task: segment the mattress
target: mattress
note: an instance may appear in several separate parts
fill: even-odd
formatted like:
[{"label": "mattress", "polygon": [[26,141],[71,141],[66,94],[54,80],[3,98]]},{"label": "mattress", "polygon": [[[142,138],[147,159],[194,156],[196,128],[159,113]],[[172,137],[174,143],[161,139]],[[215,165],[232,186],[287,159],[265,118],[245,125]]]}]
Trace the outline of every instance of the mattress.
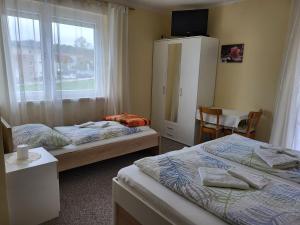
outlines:
[{"label": "mattress", "polygon": [[141,132],[141,129],[138,127],[128,127],[123,125],[118,122],[112,121],[99,121],[90,126],[81,128],[75,125],[76,126],[68,126],[54,127],[54,130],[58,132],[68,138],[72,141],[72,144],[79,145],[112,138],[128,135],[136,133]]},{"label": "mattress", "polygon": [[103,145],[108,145],[106,144],[121,142],[127,140],[131,140],[142,137],[153,135],[157,135],[156,131],[147,126],[142,126],[144,127],[138,127],[143,131],[136,133],[132,134],[113,138],[96,141],[84,144],[78,145],[68,145],[60,149],[52,150],[50,152],[52,155],[57,156],[62,154],[74,152],[79,151],[84,151],[84,150]]},{"label": "mattress", "polygon": [[[201,208],[195,204],[184,198],[157,182],[149,176],[140,171],[140,169],[134,165],[128,167],[121,169],[118,174],[118,181],[125,185],[140,196],[147,202],[163,214],[168,218],[171,218],[174,224],[200,225],[215,224],[213,225],[228,224],[207,211]],[[238,165],[241,167],[245,167],[239,164],[228,161],[229,160],[222,159],[223,161]],[[286,182],[292,185],[299,187],[299,185],[295,183],[284,180]],[[282,180],[282,178],[271,176],[276,180]],[[264,172],[259,171],[255,170],[254,172],[263,174]],[[254,170],[253,168],[246,167],[248,170]],[[203,151],[203,154],[211,155],[210,154]],[[191,148],[198,148],[201,146],[195,146]]]}]

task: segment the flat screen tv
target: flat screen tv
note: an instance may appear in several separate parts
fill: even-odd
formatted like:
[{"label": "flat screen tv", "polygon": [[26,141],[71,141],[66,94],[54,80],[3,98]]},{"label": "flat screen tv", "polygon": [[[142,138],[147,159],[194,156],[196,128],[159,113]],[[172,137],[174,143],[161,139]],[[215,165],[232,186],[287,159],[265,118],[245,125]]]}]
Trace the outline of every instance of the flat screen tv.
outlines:
[{"label": "flat screen tv", "polygon": [[208,10],[209,9],[200,9],[199,10],[195,10],[173,11],[172,14],[172,30],[171,32],[172,36],[190,36],[207,35]]}]

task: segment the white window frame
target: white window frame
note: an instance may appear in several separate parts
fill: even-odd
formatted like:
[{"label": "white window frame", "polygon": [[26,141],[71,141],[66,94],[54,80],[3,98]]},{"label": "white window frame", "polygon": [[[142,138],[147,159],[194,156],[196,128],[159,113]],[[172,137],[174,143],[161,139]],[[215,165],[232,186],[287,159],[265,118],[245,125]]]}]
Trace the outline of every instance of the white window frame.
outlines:
[{"label": "white window frame", "polygon": [[[8,5],[9,10],[7,16],[21,17],[39,20],[40,30],[41,51],[42,57],[43,70],[44,82],[52,82],[56,83],[54,68],[54,58],[49,59],[49,55],[45,54],[45,49],[50,48],[49,44],[53,45],[52,34],[53,36],[52,23],[59,23],[78,26],[87,25],[84,27],[94,28],[94,58],[95,86],[95,90],[83,91],[88,94],[81,96],[82,92],[65,90],[57,90],[54,94],[52,90],[46,90],[47,86],[44,83],[44,90],[39,92],[45,92],[44,99],[34,99],[35,94],[36,92],[32,91],[32,97],[27,101],[45,101],[48,99],[53,99],[53,96],[46,96],[50,93],[57,95],[56,99],[69,99],[92,98],[100,98],[104,97],[104,81],[102,72],[99,64],[101,55],[100,49],[101,37],[100,32],[101,20],[105,20],[105,14],[100,13],[98,14],[78,9],[72,9],[62,6],[37,2],[20,1],[17,6],[22,9],[17,11],[13,9],[13,6]],[[48,13],[43,13],[43,10],[50,10],[55,11],[55,16]],[[51,43],[46,43],[44,36],[50,35],[51,39]],[[52,73],[48,75],[48,71],[52,71]],[[44,69],[48,66],[53,68]],[[57,84],[51,84],[55,86]]]}]

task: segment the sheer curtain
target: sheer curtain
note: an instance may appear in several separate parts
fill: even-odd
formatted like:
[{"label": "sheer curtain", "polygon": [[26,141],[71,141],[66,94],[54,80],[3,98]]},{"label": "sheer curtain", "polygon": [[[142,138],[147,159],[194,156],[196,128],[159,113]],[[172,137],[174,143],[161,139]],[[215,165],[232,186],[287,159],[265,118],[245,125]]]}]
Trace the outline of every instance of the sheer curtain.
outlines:
[{"label": "sheer curtain", "polygon": [[107,100],[105,110],[106,108],[106,114],[114,114],[122,112],[130,112],[129,89],[128,64],[128,9],[118,5],[113,4],[109,4],[108,9],[108,44],[107,42],[109,56],[108,59],[108,72],[109,76],[106,82],[106,92],[108,97],[105,99]]},{"label": "sheer curtain", "polygon": [[293,13],[291,17],[288,44],[284,61],[280,86],[278,93],[274,120],[270,142],[275,145],[296,149],[300,151],[300,1],[293,1]]},{"label": "sheer curtain", "polygon": [[[5,82],[8,91],[4,93],[9,101],[5,108],[9,110],[11,124],[21,124],[33,121],[38,121],[52,126],[64,124],[64,118],[72,116],[79,112],[81,105],[79,100],[100,98],[105,99],[104,111],[108,113],[117,113],[127,109],[128,102],[126,93],[129,84],[127,77],[127,8],[119,5],[102,3],[94,0],[89,1],[71,0],[66,1],[54,0],[4,0],[4,12],[2,16],[2,29],[6,70],[2,78]],[[64,107],[68,101],[72,101],[72,114],[65,115]]]}]

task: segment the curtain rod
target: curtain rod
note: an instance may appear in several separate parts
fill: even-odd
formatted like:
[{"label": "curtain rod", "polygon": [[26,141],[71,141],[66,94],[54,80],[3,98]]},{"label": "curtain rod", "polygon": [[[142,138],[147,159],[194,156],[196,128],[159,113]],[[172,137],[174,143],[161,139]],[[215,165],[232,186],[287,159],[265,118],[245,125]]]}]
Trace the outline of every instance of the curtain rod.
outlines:
[{"label": "curtain rod", "polygon": [[99,2],[108,3],[113,3],[121,5],[126,7],[130,10],[135,10],[137,9],[133,7],[123,3],[119,3],[118,1],[113,1],[103,0],[99,0]]}]

